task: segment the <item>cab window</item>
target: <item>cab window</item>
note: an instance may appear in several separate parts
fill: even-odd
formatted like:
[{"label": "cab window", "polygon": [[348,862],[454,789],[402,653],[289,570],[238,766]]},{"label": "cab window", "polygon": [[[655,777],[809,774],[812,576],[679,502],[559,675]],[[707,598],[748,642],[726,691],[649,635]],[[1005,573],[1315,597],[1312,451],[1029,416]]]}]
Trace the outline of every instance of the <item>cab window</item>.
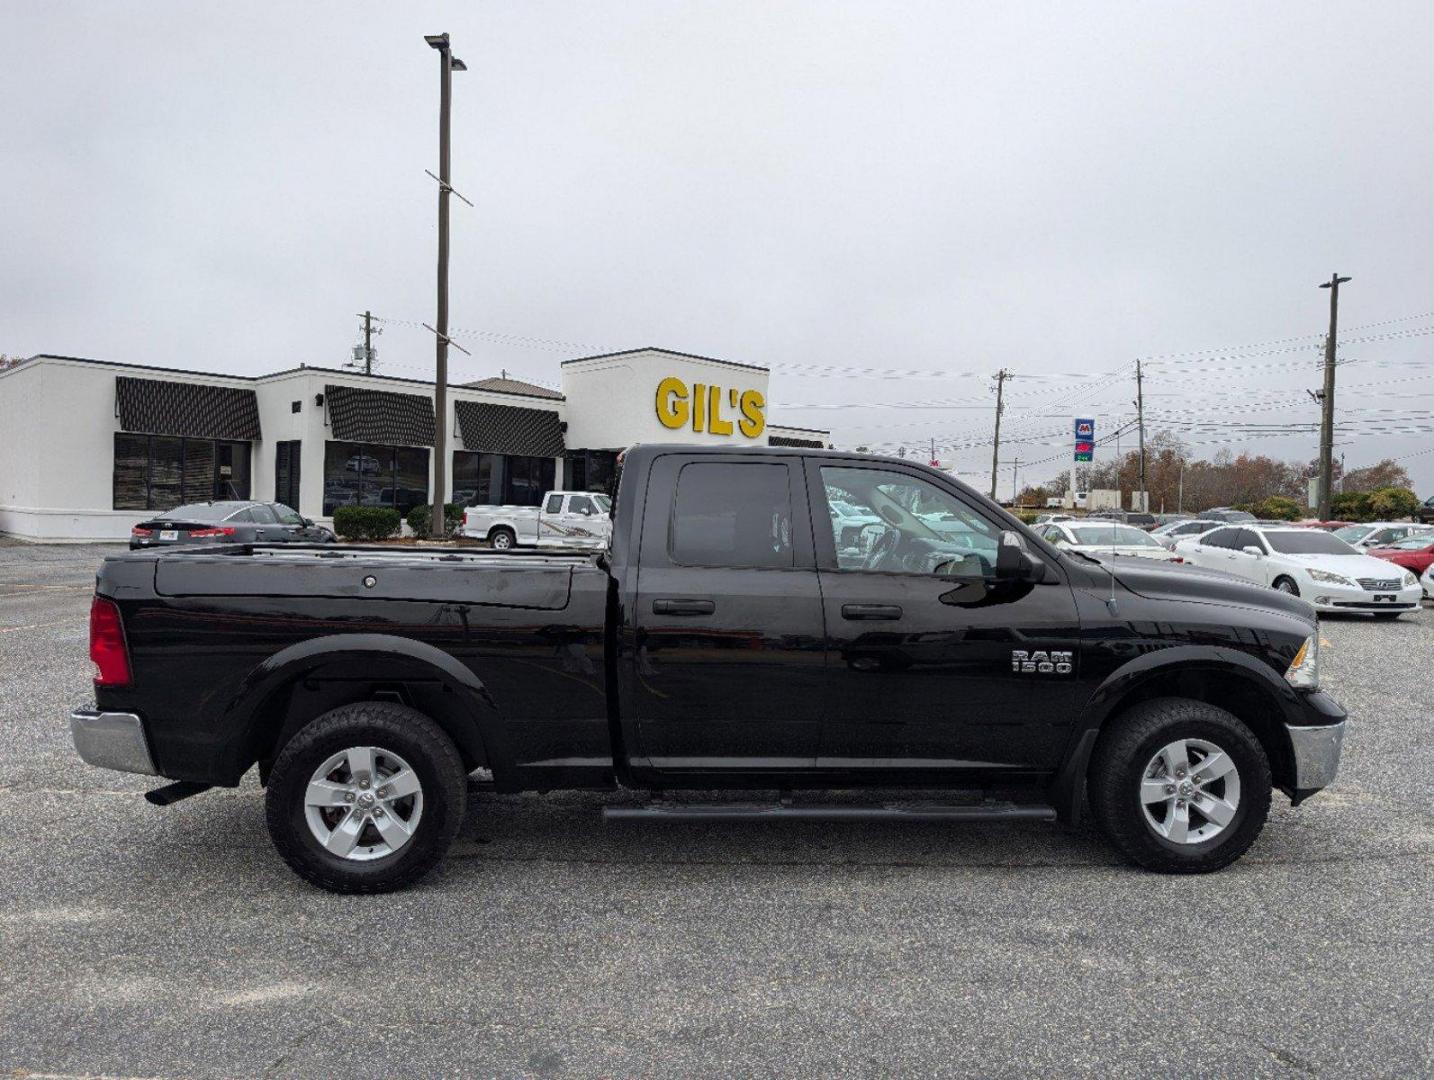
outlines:
[{"label": "cab window", "polygon": [[[856,529],[843,527],[832,535],[839,571],[893,572],[993,579],[1001,529],[975,512],[962,501],[921,477],[893,470],[828,466],[819,469],[827,503],[835,499],[855,511]],[[828,518],[826,528],[836,524]]]},{"label": "cab window", "polygon": [[756,462],[695,462],[684,465],[679,473],[671,520],[670,549],[672,560],[678,565],[741,568],[793,567],[792,520],[788,465]]},{"label": "cab window", "polygon": [[562,495],[554,493],[549,495],[544,510],[545,514],[554,515],[559,514],[562,509]]},{"label": "cab window", "polygon": [[586,496],[571,496],[569,503],[569,512],[573,513],[590,515],[595,513],[592,501]]}]

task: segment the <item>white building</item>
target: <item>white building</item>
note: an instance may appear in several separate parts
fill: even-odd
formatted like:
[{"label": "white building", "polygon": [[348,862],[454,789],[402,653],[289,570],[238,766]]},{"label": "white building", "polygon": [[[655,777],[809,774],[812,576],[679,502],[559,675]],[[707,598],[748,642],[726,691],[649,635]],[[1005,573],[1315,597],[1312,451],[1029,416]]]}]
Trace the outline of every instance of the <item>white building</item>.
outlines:
[{"label": "white building", "polygon": [[[225,497],[284,502],[306,516],[327,522],[339,504],[391,505],[404,512],[431,499],[435,432],[433,383],[303,366],[258,377],[222,375],[41,355],[0,373],[0,532],[31,540],[125,539],[138,519],[183,503]],[[659,442],[746,445],[830,445],[829,432],[774,426],[767,421],[768,369],[652,348],[564,361],[560,391],[496,377],[448,389],[449,501],[536,504],[548,488],[603,489],[612,473],[617,452],[633,444]]]}]

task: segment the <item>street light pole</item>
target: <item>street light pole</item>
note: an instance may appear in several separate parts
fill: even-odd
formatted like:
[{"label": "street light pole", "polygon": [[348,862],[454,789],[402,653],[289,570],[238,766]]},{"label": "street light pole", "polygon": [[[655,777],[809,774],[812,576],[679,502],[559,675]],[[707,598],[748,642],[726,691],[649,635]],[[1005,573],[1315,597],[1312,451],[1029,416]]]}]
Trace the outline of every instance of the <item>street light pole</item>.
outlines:
[{"label": "street light pole", "polygon": [[1330,317],[1329,330],[1326,341],[1320,446],[1319,503],[1317,515],[1320,520],[1331,520],[1332,474],[1337,316],[1339,286],[1351,280],[1334,273],[1329,282],[1323,283],[1318,287],[1330,290]]},{"label": "street light pole", "polygon": [[446,536],[445,515],[447,480],[447,390],[449,235],[451,79],[452,70],[467,70],[463,62],[452,55],[448,33],[425,36],[425,41],[440,53],[439,175],[436,346],[434,489],[430,530],[434,538]]}]

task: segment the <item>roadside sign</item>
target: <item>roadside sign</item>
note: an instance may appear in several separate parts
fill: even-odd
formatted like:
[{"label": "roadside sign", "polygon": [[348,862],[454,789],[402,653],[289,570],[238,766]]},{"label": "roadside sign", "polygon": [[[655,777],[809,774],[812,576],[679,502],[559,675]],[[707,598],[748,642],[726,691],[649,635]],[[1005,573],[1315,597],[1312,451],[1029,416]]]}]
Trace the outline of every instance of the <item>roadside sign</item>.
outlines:
[{"label": "roadside sign", "polygon": [[1075,445],[1074,461],[1079,462],[1093,462],[1093,456],[1094,444],[1090,442],[1081,442],[1077,441]]},{"label": "roadside sign", "polygon": [[1092,462],[1094,450],[1094,426],[1095,422],[1093,418],[1077,418],[1074,422],[1074,434],[1075,438],[1074,453],[1074,461],[1079,462]]}]

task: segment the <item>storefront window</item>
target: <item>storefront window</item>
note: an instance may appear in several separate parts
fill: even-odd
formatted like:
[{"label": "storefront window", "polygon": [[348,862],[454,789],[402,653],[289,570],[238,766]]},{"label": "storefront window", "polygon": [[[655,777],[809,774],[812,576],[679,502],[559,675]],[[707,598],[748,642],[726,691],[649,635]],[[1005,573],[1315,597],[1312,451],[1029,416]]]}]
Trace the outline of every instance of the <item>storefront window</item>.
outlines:
[{"label": "storefront window", "polygon": [[604,450],[577,450],[569,453],[565,459],[564,487],[568,490],[595,492],[609,494],[616,472],[617,452]]},{"label": "storefront window", "polygon": [[275,501],[296,509],[299,505],[300,493],[301,440],[290,440],[278,442],[276,448]]},{"label": "storefront window", "polygon": [[457,450],[453,456],[453,501],[460,505],[514,505],[537,506],[545,493],[553,488],[556,474],[556,463],[554,458],[492,454]]},{"label": "storefront window", "polygon": [[185,503],[227,499],[248,499],[250,495],[249,476],[251,449],[249,442],[233,442],[116,432],[114,442],[113,509],[166,511]]},{"label": "storefront window", "polygon": [[328,441],[325,447],[323,514],[331,515],[336,507],[344,505],[392,506],[405,515],[414,507],[428,502],[429,450],[420,448]]}]

